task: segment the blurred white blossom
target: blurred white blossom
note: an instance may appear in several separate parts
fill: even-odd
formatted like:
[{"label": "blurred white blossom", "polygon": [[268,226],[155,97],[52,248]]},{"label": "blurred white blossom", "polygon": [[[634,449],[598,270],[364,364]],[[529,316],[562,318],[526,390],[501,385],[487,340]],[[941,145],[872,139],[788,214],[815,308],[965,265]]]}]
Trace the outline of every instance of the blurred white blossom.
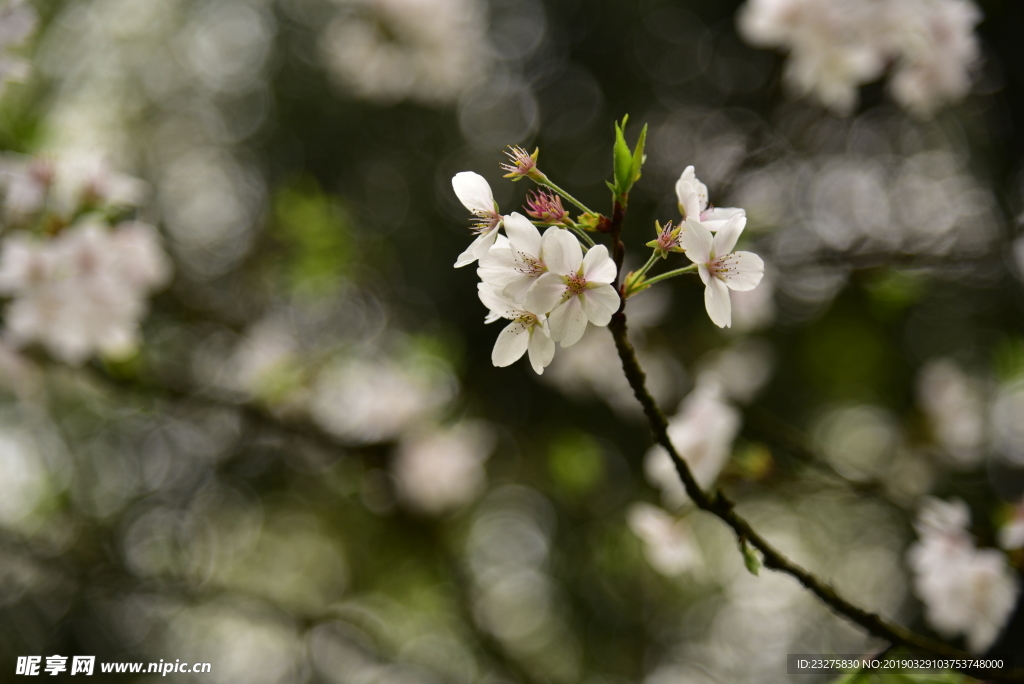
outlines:
[{"label": "blurred white blossom", "polygon": [[866,2],[859,0],[748,0],[737,16],[740,33],[754,46],[779,48],[789,52],[786,64],[786,80],[801,95],[813,94],[824,106],[847,115],[857,102],[857,87],[880,78],[888,64],[895,64],[891,85],[893,95],[900,104],[918,114],[929,115],[942,104],[960,99],[967,93],[980,51],[974,29],[983,16],[972,0],[893,0]]},{"label": "blurred white blossom", "polygon": [[999,543],[1002,548],[1009,550],[1024,548],[1024,498],[1014,506],[1013,505],[1011,516],[999,530]]},{"label": "blurred white blossom", "polygon": [[375,443],[395,439],[408,429],[417,427],[445,406],[453,397],[456,389],[455,382],[447,368],[436,362],[424,359],[361,358],[357,356],[337,362],[320,373],[311,390],[310,411],[313,418],[324,429],[342,438],[357,444]]},{"label": "blurred white blossom", "polygon": [[0,94],[7,82],[25,80],[31,71],[31,63],[22,57],[11,54],[10,50],[22,44],[34,30],[38,21],[38,16],[33,8],[23,0],[7,0],[0,5]]},{"label": "blurred white blossom", "polygon": [[328,69],[339,85],[361,98],[385,103],[408,99],[430,105],[449,104],[484,74],[488,57],[486,46],[484,7],[475,0],[337,0],[340,8],[321,36],[320,46]]},{"label": "blurred white blossom", "polygon": [[143,181],[115,171],[105,156],[96,151],[74,151],[61,154],[53,153],[34,157],[8,153],[0,156],[0,188],[3,192],[5,219],[11,223],[20,223],[45,211],[50,212],[67,221],[84,209],[123,209],[137,206],[144,200],[147,188]]},{"label": "blurred white blossom", "polygon": [[649,563],[658,572],[667,576],[674,576],[703,565],[703,558],[692,528],[684,519],[678,519],[660,508],[643,502],[639,502],[630,506],[626,512],[627,525],[644,544],[644,554]]},{"label": "blurred white blossom", "polygon": [[299,392],[300,380],[300,343],[282,316],[269,316],[254,324],[221,369],[223,373],[222,384],[229,389],[256,396],[262,399],[276,401],[292,398],[291,391]]},{"label": "blurred white blossom", "polygon": [[0,187],[3,191],[4,217],[8,223],[17,223],[42,211],[53,183],[55,171],[53,162],[45,157],[31,157],[10,153],[0,155]]},{"label": "blurred white blossom", "polygon": [[775,282],[770,270],[766,267],[761,282],[754,289],[745,291],[729,290],[732,310],[732,330],[737,333],[747,333],[767,328],[776,320],[776,307],[774,299],[775,291]]},{"label": "blurred white blossom", "polygon": [[[706,382],[698,385],[682,403],[677,414],[669,419],[668,433],[676,449],[689,466],[698,484],[705,489],[714,483],[730,456],[733,442],[741,425],[740,413],[721,398],[721,390],[717,383]],[[663,447],[655,445],[647,452],[644,462],[644,471],[649,482],[661,489],[663,505],[670,510],[678,508],[687,502],[689,498],[670,457]]]},{"label": "blurred white blossom", "polygon": [[171,274],[170,263],[162,248],[158,232],[151,226],[138,222],[125,222],[112,229],[96,220],[85,220],[74,225],[46,242],[18,231],[4,237],[0,254],[0,293],[13,298],[5,312],[6,333],[10,341],[17,346],[39,341],[54,356],[71,364],[80,364],[96,352],[116,356],[131,352],[137,343],[138,325],[146,310],[146,300],[150,293],[166,284]]},{"label": "blurred white blossom", "polygon": [[927,418],[933,434],[946,453],[959,465],[968,466],[976,464],[982,456],[985,437],[985,402],[979,383],[968,375],[952,360],[943,358],[930,360],[920,371],[917,382],[918,400]]},{"label": "blurred white blossom", "polygon": [[921,115],[930,115],[942,104],[959,100],[968,93],[971,85],[971,70],[980,57],[980,48],[974,29],[982,19],[982,12],[972,0],[903,0],[891,3],[895,15],[896,47],[900,55],[891,82],[893,97],[904,107]]},{"label": "blurred white blossom", "polygon": [[755,46],[780,48],[790,52],[786,65],[786,77],[790,85],[801,95],[813,94],[827,107],[843,113],[850,112],[856,101],[856,87],[880,76],[885,65],[884,56],[874,30],[881,7],[888,3],[864,2],[857,0],[748,0],[737,15],[740,34]]},{"label": "blurred white blossom", "polygon": [[1020,421],[1024,413],[1024,377],[1019,376],[1000,385],[992,404],[989,417],[993,446],[998,454],[1008,461],[1017,464],[1024,464],[1024,422]]},{"label": "blurred white blossom", "polygon": [[462,422],[450,428],[429,429],[410,435],[401,441],[391,467],[391,471],[396,483],[399,501],[411,509],[433,515],[438,515],[469,503],[484,490],[486,483],[485,462],[489,457],[495,441],[493,430],[482,422]]},{"label": "blurred white blossom", "polygon": [[[576,345],[560,350],[542,378],[565,394],[580,398],[598,397],[623,416],[643,418],[642,411],[624,374],[620,372],[607,372],[611,368],[618,369],[621,364],[614,340],[607,330],[590,326]],[[633,334],[638,361],[647,373],[648,388],[660,405],[678,398],[679,386],[685,379],[684,370],[671,353],[660,349],[652,349],[644,343],[642,335]],[[630,307],[639,306],[649,297],[655,297],[660,290],[653,290],[630,302]],[[642,329],[642,325],[634,325],[631,332],[636,333]],[[629,319],[631,324],[639,323],[641,316]]]},{"label": "blurred white blossom", "polygon": [[721,388],[724,396],[731,400],[741,403],[748,403],[770,378],[774,368],[774,353],[770,343],[759,339],[745,339],[731,346],[711,352],[703,357],[698,364],[699,373],[697,384],[717,382]]},{"label": "blurred white blossom", "polygon": [[970,651],[981,652],[993,643],[1012,611],[1019,587],[1004,555],[996,549],[977,549],[967,529],[970,520],[969,511],[965,503],[959,499],[947,502],[928,497],[921,508],[915,525],[919,538],[908,550],[908,563],[914,574],[914,590],[925,605],[925,618],[939,633],[948,638],[961,634],[965,634]]}]

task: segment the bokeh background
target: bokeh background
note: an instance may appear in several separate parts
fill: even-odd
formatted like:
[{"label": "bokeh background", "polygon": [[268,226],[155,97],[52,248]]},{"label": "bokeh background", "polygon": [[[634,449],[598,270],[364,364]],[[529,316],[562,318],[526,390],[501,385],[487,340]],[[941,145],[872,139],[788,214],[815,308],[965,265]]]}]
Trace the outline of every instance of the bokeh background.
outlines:
[{"label": "bokeh background", "polygon": [[[752,46],[737,30],[738,2],[558,0],[39,0],[36,31],[15,52],[31,61],[31,74],[6,88],[0,107],[0,141],[8,156],[101,154],[115,170],[145,181],[145,195],[128,214],[158,227],[174,273],[151,299],[133,349],[68,362],[39,343],[0,347],[0,681],[14,681],[18,655],[96,655],[98,661],[210,661],[207,682],[401,684],[445,682],[630,683],[784,681],[786,653],[860,653],[885,647],[825,608],[787,576],[747,573],[734,538],[717,519],[683,510],[679,524],[663,521],[672,490],[645,461],[651,435],[621,374],[608,331],[593,328],[538,378],[525,362],[497,369],[489,361],[498,326],[485,326],[473,268],[451,268],[470,239],[466,212],[450,189],[453,173],[472,169],[489,179],[503,212],[519,208],[529,184],[501,180],[504,146],[539,147],[543,171],[587,204],[608,212],[613,120],[630,114],[629,141],[648,123],[647,167],[632,194],[624,237],[633,268],[644,262],[654,220],[679,220],[673,183],[691,163],[716,204],[747,210],[745,245],[768,263],[764,283],[735,304],[734,326],[722,331],[707,319],[698,278],[672,280],[629,301],[630,326],[655,393],[672,414],[703,378],[714,378],[739,421],[719,483],[770,540],[859,604],[965,648],[967,628],[946,630],[927,619],[907,556],[924,496],[967,502],[971,542],[998,555],[996,576],[1019,588],[1023,556],[999,543],[1024,514],[1024,245],[1020,220],[1024,206],[1024,6],[1010,0],[982,1],[972,92],[926,116],[900,108],[882,80],[863,86],[852,110],[838,113],[786,86],[784,53]],[[994,594],[1006,607],[981,648],[1020,649],[1024,628],[1015,593]]]}]

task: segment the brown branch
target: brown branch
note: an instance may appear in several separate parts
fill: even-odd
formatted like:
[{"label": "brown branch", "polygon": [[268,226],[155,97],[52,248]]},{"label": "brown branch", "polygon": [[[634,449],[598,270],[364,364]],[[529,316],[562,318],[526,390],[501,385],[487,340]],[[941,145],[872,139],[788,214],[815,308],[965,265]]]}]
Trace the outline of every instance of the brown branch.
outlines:
[{"label": "brown branch", "polygon": [[[609,326],[627,379],[651,426],[656,442],[668,452],[691,500],[700,508],[713,514],[731,527],[739,539],[762,552],[764,566],[790,575],[835,611],[863,628],[872,635],[913,650],[959,659],[968,659],[970,655],[945,643],[920,635],[865,610],[844,599],[828,584],[786,557],[757,532],[747,521],[736,513],[734,504],[720,492],[708,494],[699,486],[688,465],[675,448],[668,434],[668,421],[647,388],[645,374],[637,359],[635,351],[628,338],[627,323],[624,309],[626,299],[622,297],[619,309],[613,316]],[[621,204],[616,200],[614,204],[611,231],[613,253],[617,271],[615,285],[618,290],[624,255],[624,246],[621,240],[626,208],[624,197]],[[1024,681],[1024,670],[1016,669],[1009,672],[966,672],[975,676],[981,674],[990,679]]]},{"label": "brown branch", "polygon": [[[765,567],[789,574],[835,611],[860,626],[873,635],[917,652],[924,652],[956,659],[967,659],[973,657],[945,643],[920,635],[865,610],[844,599],[828,584],[789,559],[774,547],[743,518],[736,513],[734,504],[721,493],[708,494],[697,483],[688,465],[675,448],[668,434],[668,421],[647,389],[645,375],[637,360],[635,352],[628,338],[625,314],[620,311],[614,315],[609,325],[627,378],[650,423],[656,442],[668,452],[689,496],[698,507],[715,515],[733,529],[737,536],[761,552]],[[965,673],[995,680],[1024,681],[1024,670],[998,671],[972,671],[968,669]]]}]

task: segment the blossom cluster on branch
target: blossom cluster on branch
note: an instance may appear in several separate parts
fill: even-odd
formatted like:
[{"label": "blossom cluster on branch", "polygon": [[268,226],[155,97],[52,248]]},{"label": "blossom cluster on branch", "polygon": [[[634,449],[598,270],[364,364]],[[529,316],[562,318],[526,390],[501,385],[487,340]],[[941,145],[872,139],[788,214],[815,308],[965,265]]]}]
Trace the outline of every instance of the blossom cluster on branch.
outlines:
[{"label": "blossom cluster on branch", "polygon": [[[618,266],[605,245],[595,244],[589,233],[607,232],[609,219],[590,210],[549,180],[537,166],[538,151],[531,155],[519,148],[510,148],[510,163],[502,165],[512,180],[529,178],[542,187],[528,198],[524,213],[501,214],[487,180],[473,172],[460,172],[452,178],[453,191],[471,213],[474,242],[456,259],[456,268],[478,262],[478,295],[489,311],[485,321],[511,320],[499,336],[491,357],[495,366],[508,366],[527,354],[535,371],[540,375],[554,357],[557,341],[564,349],[580,341],[589,323],[599,327],[607,326],[625,298],[647,289],[660,280],[696,271],[705,285],[705,303],[710,319],[719,327],[731,326],[730,290],[747,291],[757,287],[764,274],[764,262],[754,253],[734,250],[747,221],[743,209],[717,208],[709,204],[707,187],[697,179],[693,165],[685,168],[676,185],[677,202],[682,219],[677,226],[655,224],[656,239],[646,244],[653,251],[645,267],[630,274],[618,290]],[[646,275],[653,265],[672,253],[684,253],[693,265],[656,276]],[[575,220],[562,204],[563,198],[584,212]],[[638,167],[629,183],[640,175]]]}]

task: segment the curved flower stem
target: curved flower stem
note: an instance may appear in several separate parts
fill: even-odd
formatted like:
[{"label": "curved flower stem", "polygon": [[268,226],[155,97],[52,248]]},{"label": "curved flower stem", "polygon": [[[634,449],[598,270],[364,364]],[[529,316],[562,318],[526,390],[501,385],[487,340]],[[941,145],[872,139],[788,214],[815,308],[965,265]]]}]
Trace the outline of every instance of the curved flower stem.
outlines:
[{"label": "curved flower stem", "polygon": [[576,199],[570,194],[544,176],[543,180],[533,179],[537,184],[548,188],[554,191],[576,206],[578,208],[585,213],[597,215],[597,213],[592,211]]},{"label": "curved flower stem", "polygon": [[[747,520],[736,513],[734,504],[720,492],[707,493],[700,487],[688,465],[675,448],[668,434],[668,421],[646,386],[645,374],[637,359],[635,351],[628,338],[627,323],[624,311],[625,299],[621,299],[619,310],[613,316],[608,326],[613,338],[627,379],[648,420],[656,442],[667,451],[689,496],[697,507],[713,514],[731,527],[741,544],[746,543],[762,553],[764,567],[788,574],[835,611],[860,626],[872,635],[915,651],[961,659],[971,658],[968,654],[947,644],[916,633],[856,606],[842,597],[828,584],[781,553],[754,529]],[[618,272],[614,285],[618,288],[624,256],[624,246],[620,241],[625,215],[625,204],[615,201],[611,229],[614,258]],[[991,680],[1024,681],[1024,670],[1018,669],[980,672],[969,668],[956,668],[970,675]],[[663,274],[652,280],[668,278],[697,268],[693,266]]]},{"label": "curved flower stem", "polygon": [[644,275],[661,257],[658,251],[654,251],[649,259],[642,268],[638,271],[634,273],[634,277],[639,277]]},{"label": "curved flower stem", "polygon": [[697,272],[698,268],[696,264],[691,264],[693,265],[672,270],[656,276],[645,281],[648,286],[652,285],[658,282],[674,277],[686,274]]}]

